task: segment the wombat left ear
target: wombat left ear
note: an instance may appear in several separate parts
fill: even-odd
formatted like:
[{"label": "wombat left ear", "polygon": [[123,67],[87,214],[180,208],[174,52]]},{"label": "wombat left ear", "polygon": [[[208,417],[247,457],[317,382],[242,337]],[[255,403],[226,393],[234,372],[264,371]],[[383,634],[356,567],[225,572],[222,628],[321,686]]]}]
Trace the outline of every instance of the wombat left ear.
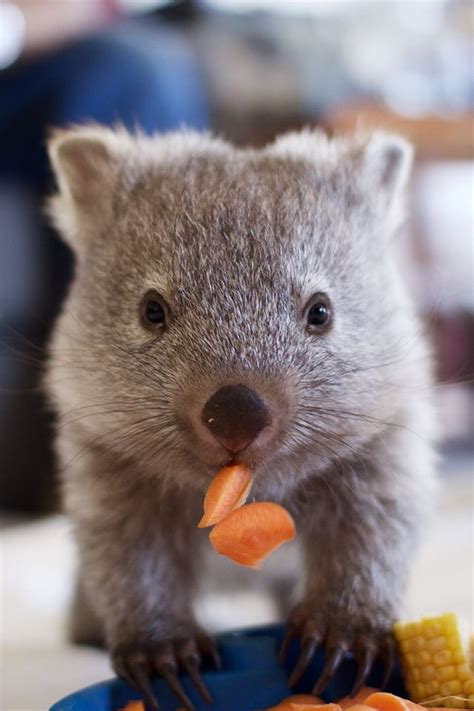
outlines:
[{"label": "wombat left ear", "polygon": [[382,193],[390,202],[402,191],[406,184],[411,171],[414,151],[412,145],[405,139],[397,135],[379,131],[372,134],[366,141],[362,151],[363,170],[372,187]]},{"label": "wombat left ear", "polygon": [[113,175],[117,161],[116,151],[114,151],[114,135],[111,131],[99,127],[81,128],[54,132],[48,143],[48,150],[50,158],[57,180],[60,192],[67,194],[78,206],[86,206],[90,200],[97,201],[98,195],[97,190],[109,182]]},{"label": "wombat left ear", "polygon": [[58,186],[58,193],[49,199],[48,212],[63,236],[74,248],[93,231],[87,228],[93,224],[95,233],[106,216],[112,201],[113,188],[120,168],[123,142],[115,131],[98,126],[86,126],[65,130],[60,130],[53,133],[48,143],[48,151]]}]

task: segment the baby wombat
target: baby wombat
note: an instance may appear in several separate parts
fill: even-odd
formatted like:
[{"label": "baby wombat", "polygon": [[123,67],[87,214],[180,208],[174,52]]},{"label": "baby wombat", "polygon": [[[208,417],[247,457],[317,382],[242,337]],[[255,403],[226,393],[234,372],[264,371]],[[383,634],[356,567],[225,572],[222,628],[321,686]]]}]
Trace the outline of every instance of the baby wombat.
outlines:
[{"label": "baby wombat", "polygon": [[59,187],[49,204],[53,221],[76,254],[76,276],[52,337],[47,387],[58,415],[57,442],[65,506],[72,519],[80,553],[81,596],[92,606],[74,625],[76,640],[90,640],[92,620],[102,631],[117,673],[144,691],[153,706],[148,676],[157,672],[166,678],[185,706],[190,706],[176,679],[177,668],[186,669],[206,697],[198,672],[202,657],[214,653],[211,640],[196,624],[192,609],[194,581],[204,573],[201,551],[209,546],[206,533],[198,529],[204,491],[219,468],[233,459],[250,465],[255,475],[254,497],[281,502],[294,516],[305,563],[305,593],[290,619],[284,649],[294,637],[301,640],[301,655],[290,682],[297,680],[319,644],[325,644],[326,664],[314,690],[320,692],[349,649],[360,662],[355,689],[365,680],[376,656],[393,657],[390,633],[433,479],[430,357],[413,308],[396,265],[394,235],[402,220],[403,192],[411,164],[411,148],[403,139],[387,134],[330,139],[316,130],[287,134],[261,150],[238,149],[221,140],[189,131],[150,137],[88,126],[56,133],[49,142],[50,154]]}]

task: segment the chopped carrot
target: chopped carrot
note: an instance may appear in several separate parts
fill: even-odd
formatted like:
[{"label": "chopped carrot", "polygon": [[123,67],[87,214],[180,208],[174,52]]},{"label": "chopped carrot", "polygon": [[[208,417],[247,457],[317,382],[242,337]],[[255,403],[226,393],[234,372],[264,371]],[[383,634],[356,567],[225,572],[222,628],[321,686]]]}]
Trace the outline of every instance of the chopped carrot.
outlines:
[{"label": "chopped carrot", "polygon": [[289,711],[341,711],[340,705],[330,703],[326,704],[323,702],[322,704],[316,703],[308,703],[292,702],[290,701]]},{"label": "chopped carrot", "polygon": [[201,528],[211,526],[219,522],[234,509],[244,504],[246,500],[250,490],[252,482],[252,474],[250,468],[243,464],[237,464],[235,465],[223,467],[217,474],[212,481],[205,496],[204,503],[204,514],[198,525]]},{"label": "chopped carrot", "polygon": [[379,711],[409,711],[414,708],[419,708],[417,705],[407,700],[392,694],[384,692],[375,692],[366,697],[364,701],[365,705],[371,706]]},{"label": "chopped carrot", "polygon": [[354,711],[355,706],[360,707],[355,711],[363,711],[362,706],[378,709],[380,711],[402,711],[407,709],[410,711],[419,711],[424,708],[417,704],[407,699],[383,692],[378,691],[371,687],[363,687],[352,700],[349,696],[342,698],[338,702],[343,710],[345,709]]},{"label": "chopped carrot", "polygon": [[325,709],[329,707],[331,711],[331,707],[334,707],[333,711],[339,711],[339,706],[325,704],[323,700],[318,697],[308,694],[299,694],[297,695],[293,695],[284,699],[277,705],[265,710],[268,711],[311,711],[311,709],[319,709],[323,706]]},{"label": "chopped carrot", "polygon": [[322,704],[316,703],[310,703],[290,702],[289,711],[319,711],[323,710],[332,711],[341,711],[339,704],[334,704],[330,703],[326,704],[323,701]]},{"label": "chopped carrot", "polygon": [[354,704],[356,705],[346,707],[348,711],[374,711],[374,707],[363,704]]},{"label": "chopped carrot", "polygon": [[294,538],[295,534],[295,528],[293,520],[289,513],[278,504],[269,502],[256,502],[231,511],[228,516],[214,527],[209,536],[211,543],[217,552],[244,566],[258,568],[267,556],[282,544]]},{"label": "chopped carrot", "polygon": [[365,705],[367,697],[371,694],[377,692],[377,689],[372,687],[364,686],[359,691],[352,699],[349,695],[338,700],[337,702],[341,707],[342,709],[346,709],[356,705],[360,705],[361,704]]},{"label": "chopped carrot", "polygon": [[129,702],[128,702],[124,708],[119,711],[145,711],[145,707],[143,702],[138,700],[134,700]]},{"label": "chopped carrot", "polygon": [[291,703],[298,703],[304,705],[304,704],[309,705],[307,704],[320,705],[326,705],[322,699],[311,694],[299,694],[289,697],[283,700]]}]

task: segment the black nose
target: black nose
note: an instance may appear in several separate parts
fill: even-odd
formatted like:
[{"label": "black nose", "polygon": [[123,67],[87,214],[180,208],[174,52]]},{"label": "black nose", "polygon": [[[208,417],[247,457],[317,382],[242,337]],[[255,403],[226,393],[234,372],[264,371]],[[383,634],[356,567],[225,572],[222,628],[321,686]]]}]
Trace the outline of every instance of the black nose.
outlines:
[{"label": "black nose", "polygon": [[264,427],[270,424],[270,416],[266,405],[255,391],[243,385],[225,386],[216,391],[203,408],[202,420],[212,433],[219,443],[232,452],[237,452],[243,449],[255,439]]}]

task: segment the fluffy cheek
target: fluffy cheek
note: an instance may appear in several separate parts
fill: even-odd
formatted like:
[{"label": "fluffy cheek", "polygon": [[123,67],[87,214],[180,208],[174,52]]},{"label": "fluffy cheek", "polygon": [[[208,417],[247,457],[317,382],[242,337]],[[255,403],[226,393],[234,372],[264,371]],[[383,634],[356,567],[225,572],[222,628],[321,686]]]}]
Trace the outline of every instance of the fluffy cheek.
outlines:
[{"label": "fluffy cheek", "polygon": [[382,378],[379,372],[374,378],[375,369],[364,372],[364,367],[348,361],[347,366],[331,367],[329,358],[316,373],[300,385],[298,406],[288,428],[286,449],[295,457],[300,458],[300,467],[304,469],[308,466],[324,469],[328,462],[358,456],[360,447],[378,435],[386,428],[387,420],[392,421],[396,420],[396,400],[386,376]]}]

